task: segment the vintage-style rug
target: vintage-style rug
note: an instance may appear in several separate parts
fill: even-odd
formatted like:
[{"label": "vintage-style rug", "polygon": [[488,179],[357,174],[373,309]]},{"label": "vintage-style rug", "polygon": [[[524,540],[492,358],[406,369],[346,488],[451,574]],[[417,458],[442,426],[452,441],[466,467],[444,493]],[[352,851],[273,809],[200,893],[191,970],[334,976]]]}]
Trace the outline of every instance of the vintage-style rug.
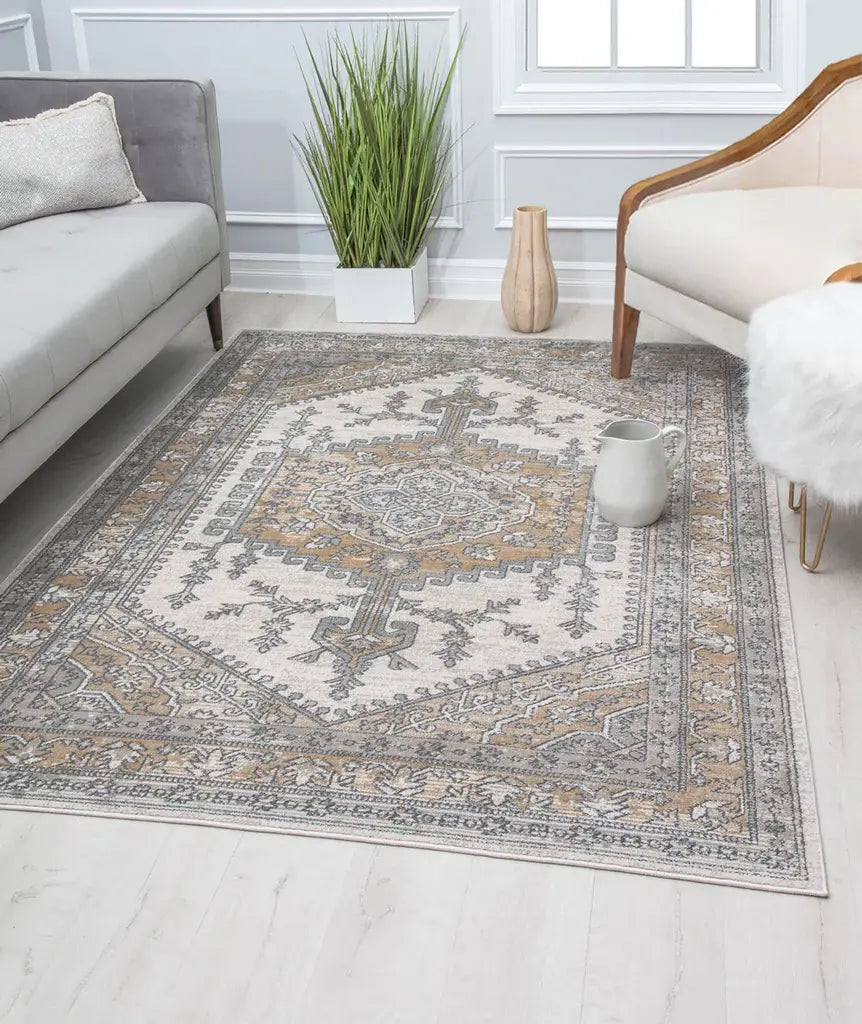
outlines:
[{"label": "vintage-style rug", "polygon": [[[752,460],[744,434],[742,364],[714,349],[639,346],[634,379],[611,380],[607,346],[525,339],[420,338],[244,332],[57,528],[0,596],[0,805],[208,823],[443,848],[822,894],[824,877],[774,495]],[[599,519],[591,495],[596,432],[610,420],[631,413],[686,427],[692,442],[664,518],[648,530],[619,530]]]}]

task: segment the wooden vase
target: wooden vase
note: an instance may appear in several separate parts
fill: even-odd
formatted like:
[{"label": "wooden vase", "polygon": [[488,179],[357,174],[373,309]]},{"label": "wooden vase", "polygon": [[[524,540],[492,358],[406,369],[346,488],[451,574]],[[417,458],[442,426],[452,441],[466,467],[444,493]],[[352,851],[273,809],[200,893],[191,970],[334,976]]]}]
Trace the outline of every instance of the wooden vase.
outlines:
[{"label": "wooden vase", "polygon": [[546,330],[552,323],[558,303],[558,290],[557,279],[550,252],[547,225],[547,209],[539,206],[521,206],[514,209],[511,247],[502,282],[502,308],[510,328],[521,333],[534,333]]}]

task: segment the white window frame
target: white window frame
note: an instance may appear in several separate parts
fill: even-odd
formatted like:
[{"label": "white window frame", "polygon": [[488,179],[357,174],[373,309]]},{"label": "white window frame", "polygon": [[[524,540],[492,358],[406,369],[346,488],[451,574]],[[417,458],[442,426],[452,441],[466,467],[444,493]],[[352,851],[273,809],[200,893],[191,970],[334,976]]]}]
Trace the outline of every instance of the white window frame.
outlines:
[{"label": "white window frame", "polygon": [[494,111],[498,114],[562,114],[613,113],[778,114],[798,95],[805,83],[804,54],[805,0],[772,0],[768,43],[769,63],[758,74],[730,72],[724,75],[711,70],[685,72],[684,82],[679,71],[668,71],[666,78],[654,71],[642,74],[596,69],[574,74],[532,67],[529,26],[535,0],[492,0],[494,43]]}]

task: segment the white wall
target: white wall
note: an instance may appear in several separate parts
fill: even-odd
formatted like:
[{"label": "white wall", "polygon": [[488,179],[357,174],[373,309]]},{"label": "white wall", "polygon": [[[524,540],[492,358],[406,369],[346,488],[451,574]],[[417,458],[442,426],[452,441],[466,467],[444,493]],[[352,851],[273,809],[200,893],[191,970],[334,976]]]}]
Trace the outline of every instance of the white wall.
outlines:
[{"label": "white wall", "polygon": [[[674,115],[495,116],[492,111],[491,0],[256,0],[253,6],[232,0],[189,0],[181,6],[161,0],[86,0],[87,16],[73,18],[71,0],[42,0],[51,65],[54,70],[77,70],[85,60],[95,72],[192,73],[213,77],[218,90],[228,208],[250,223],[232,223],[231,244],[234,253],[331,255],[329,239],[315,220],[315,204],[291,149],[291,135],[299,130],[307,111],[293,51],[302,48],[302,31],[315,41],[337,25],[360,27],[377,12],[398,13],[419,24],[428,46],[453,37],[460,23],[468,26],[460,79],[461,122],[466,130],[461,146],[461,204],[452,214],[460,225],[436,232],[431,254],[448,259],[463,279],[461,292],[495,292],[498,263],[506,257],[510,232],[499,225],[517,203],[540,203],[550,208],[553,256],[564,268],[564,292],[581,295],[599,277],[607,294],[607,267],[613,259],[613,225],[620,193],[630,182],[714,149],[756,128],[765,117]],[[862,0],[808,0],[808,67],[812,72],[827,61],[862,49]],[[257,264],[277,270],[318,269],[318,286],[327,287],[321,262]],[[175,20],[179,10],[195,11],[192,21]],[[322,22],[322,11],[340,9]]]}]

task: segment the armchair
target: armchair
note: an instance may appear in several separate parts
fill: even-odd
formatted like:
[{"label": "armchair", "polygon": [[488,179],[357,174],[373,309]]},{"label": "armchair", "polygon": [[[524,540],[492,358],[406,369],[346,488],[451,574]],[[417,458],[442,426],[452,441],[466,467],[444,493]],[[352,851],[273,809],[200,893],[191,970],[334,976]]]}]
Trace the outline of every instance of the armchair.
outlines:
[{"label": "armchair", "polygon": [[748,322],[754,310],[767,301],[800,289],[832,281],[862,281],[862,100],[862,55],[828,66],[786,110],[748,137],[712,155],[632,185],[621,198],[618,222],[611,375],[618,378],[630,377],[640,312],[646,312],[732,353],[744,356]]}]

